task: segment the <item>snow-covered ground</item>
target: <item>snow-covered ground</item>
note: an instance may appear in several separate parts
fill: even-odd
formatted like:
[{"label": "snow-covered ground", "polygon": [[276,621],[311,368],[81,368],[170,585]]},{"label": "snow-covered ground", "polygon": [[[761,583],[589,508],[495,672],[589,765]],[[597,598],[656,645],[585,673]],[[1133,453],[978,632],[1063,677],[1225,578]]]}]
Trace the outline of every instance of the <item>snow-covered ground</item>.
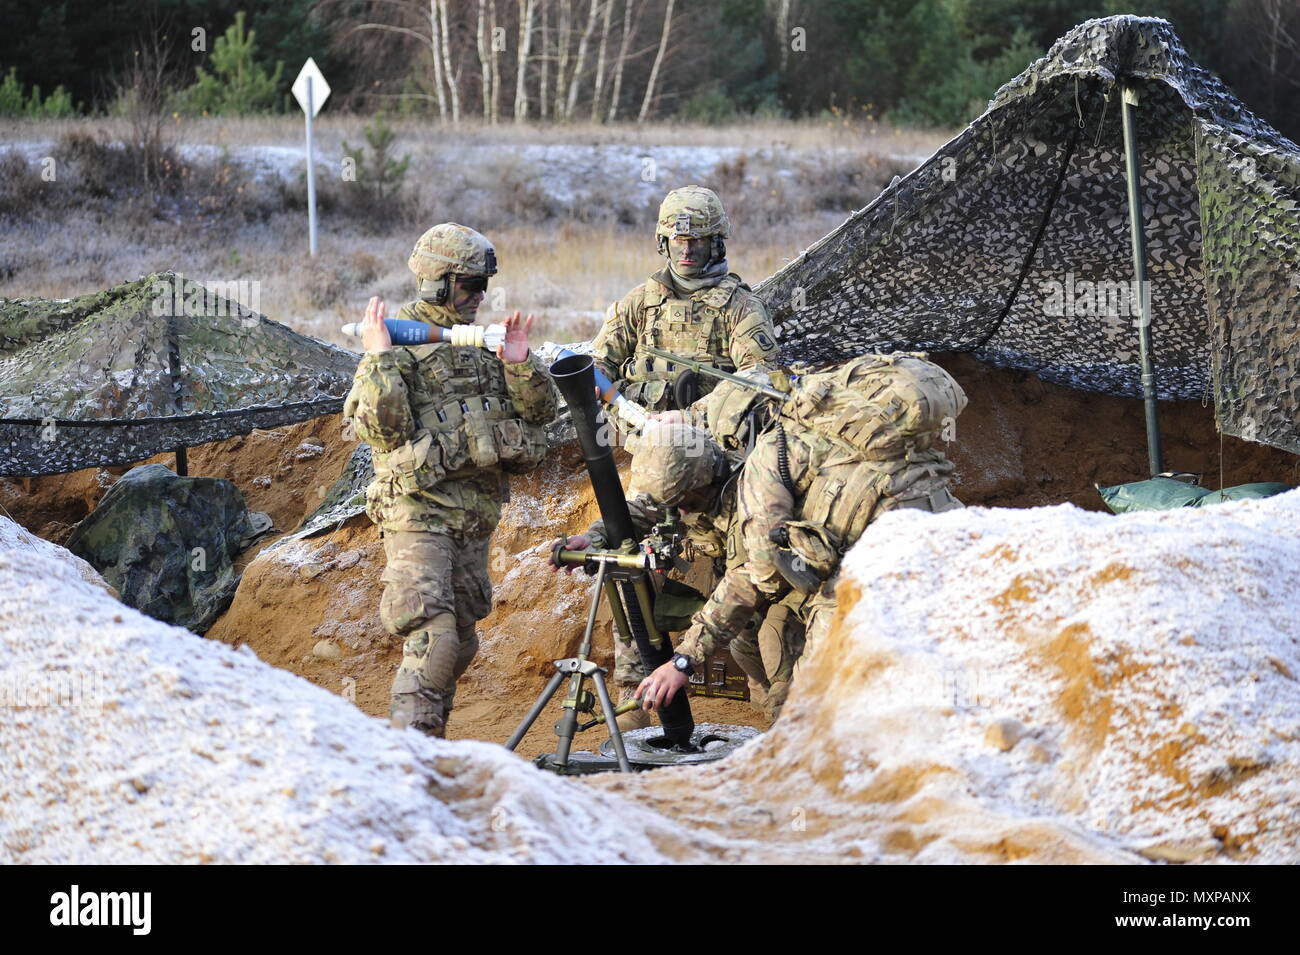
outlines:
[{"label": "snow-covered ground", "polygon": [[395,732],[339,697],[259,661],[256,656],[152,620],[113,601],[78,559],[0,517],[0,733],[0,771],[6,798],[0,801],[0,861],[58,863],[237,862],[664,862],[650,835],[669,826],[658,814],[538,771],[495,744],[432,741],[413,731]]},{"label": "snow-covered ground", "polygon": [[[778,176],[795,176],[788,164],[850,157],[863,151],[846,146],[820,146],[813,150],[779,145],[757,148],[734,145],[632,145],[616,143],[536,143],[514,144],[473,143],[429,152],[423,157],[435,169],[457,171],[478,165],[486,168],[513,167],[518,176],[541,184],[548,199],[563,206],[588,196],[611,181],[624,184],[626,199],[649,202],[662,198],[663,183],[713,179],[720,166],[744,161],[775,166]],[[305,170],[305,146],[185,144],[176,147],[182,158],[212,162],[225,156],[247,168],[257,179],[293,181]],[[57,144],[48,140],[5,143],[34,163],[52,154]],[[338,175],[345,157],[341,150],[316,146],[316,162],[321,175]],[[929,157],[926,153],[882,152],[880,157],[915,167]]]},{"label": "snow-covered ground", "polygon": [[390,729],[345,701],[255,657],[144,617],[116,602],[78,559],[0,518],[0,779],[0,862],[122,862],[455,861],[459,862],[866,861],[965,862],[1300,861],[1300,495],[1299,491],[1266,500],[1116,517],[1064,506],[1024,510],[973,508],[937,516],[900,510],[878,520],[849,555],[840,582],[841,620],[808,650],[785,712],[773,729],[720,764],[580,782],[554,778],[490,743],[437,741]]}]

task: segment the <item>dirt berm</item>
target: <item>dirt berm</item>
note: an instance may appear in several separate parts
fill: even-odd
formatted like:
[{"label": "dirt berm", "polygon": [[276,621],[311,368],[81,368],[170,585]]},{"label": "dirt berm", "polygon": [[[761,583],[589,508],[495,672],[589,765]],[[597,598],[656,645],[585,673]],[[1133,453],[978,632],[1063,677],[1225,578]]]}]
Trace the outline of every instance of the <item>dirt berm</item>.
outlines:
[{"label": "dirt berm", "polygon": [[[287,544],[263,554],[279,535],[267,537],[238,558],[243,577],[231,607],[208,632],[208,638],[252,648],[261,658],[354,701],[367,714],[382,716],[400,650],[376,618],[384,551],[376,529],[362,515],[334,532]],[[571,579],[549,570],[544,552],[557,535],[583,530],[597,513],[580,459],[573,447],[557,450],[539,470],[516,479],[491,551],[490,568],[495,587],[495,609],[481,627],[482,650],[459,689],[449,736],[500,742],[507,737],[548,674],[551,660],[573,653],[581,632],[590,581],[578,573]],[[1068,502],[1089,510],[1103,509],[1092,484],[1113,484],[1142,478],[1146,459],[1141,403],[1058,388],[1027,374],[988,368],[964,356],[941,356],[971,398],[950,453],[958,466],[956,494],[969,505],[1023,507]],[[243,490],[250,508],[270,513],[280,533],[295,528],[337,476],[353,447],[342,440],[339,418],[335,416],[190,449],[190,474],[229,477]],[[1168,468],[1204,473],[1206,486],[1229,485],[1251,481],[1300,482],[1300,458],[1215,433],[1212,408],[1192,402],[1161,405]],[[57,544],[127,468],[117,467],[35,479],[0,480],[0,503],[18,523]],[[747,704],[713,700],[696,703],[698,718],[765,726],[758,709]],[[542,718],[520,749],[528,755],[552,749],[551,719]],[[597,659],[608,664],[610,638],[607,618],[597,633]],[[167,454],[149,460],[171,463]]]}]

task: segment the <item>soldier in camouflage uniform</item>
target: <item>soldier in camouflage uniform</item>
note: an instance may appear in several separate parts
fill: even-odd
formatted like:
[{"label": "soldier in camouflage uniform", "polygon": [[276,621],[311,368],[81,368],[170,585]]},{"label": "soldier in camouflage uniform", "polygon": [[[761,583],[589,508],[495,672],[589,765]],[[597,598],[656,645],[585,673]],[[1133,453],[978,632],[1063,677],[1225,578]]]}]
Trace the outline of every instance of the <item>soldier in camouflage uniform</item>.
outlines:
[{"label": "soldier in camouflage uniform", "polygon": [[775,333],[765,305],[727,266],[725,240],[729,234],[729,222],[718,195],[704,187],[693,185],[671,191],[661,203],[656,230],[659,251],[667,260],[665,267],[608,309],[604,325],[592,343],[593,360],[626,397],[654,413],[687,406],[713,389],[714,380],[706,377],[682,379],[682,368],[669,369],[665,361],[642,351],[646,344],[728,371],[744,369],[776,355]]},{"label": "soldier in camouflage uniform", "polygon": [[[392,687],[390,712],[394,726],[413,726],[430,735],[444,737],[458,679],[478,649],[475,624],[491,611],[491,584],[487,571],[488,543],[508,494],[508,474],[529,470],[541,462],[547,450],[543,426],[555,416],[557,404],[550,383],[527,346],[532,315],[523,320],[517,312],[506,321],[507,337],[495,356],[483,349],[442,343],[394,347],[383,321],[385,305],[377,297],[371,300],[361,329],[365,350],[343,410],[372,449],[375,477],[367,490],[367,514],[381,529],[387,560],[379,616],[389,632],[404,639],[403,658]],[[419,300],[404,306],[396,317],[443,327],[472,323],[497,263],[494,249],[484,236],[463,226],[447,222],[432,228],[418,241],[408,263],[418,279]]]},{"label": "soldier in camouflage uniform", "polygon": [[[863,422],[856,418],[839,417],[831,430],[801,425],[784,413],[758,437],[741,473],[737,504],[744,559],[730,565],[719,584],[679,642],[673,659],[650,674],[637,689],[646,709],[655,709],[684,688],[691,672],[702,667],[709,654],[729,644],[761,610],[783,600],[793,605],[806,623],[808,644],[815,643],[829,628],[835,607],[835,585],[840,559],[878,515],[903,506],[936,512],[962,507],[948,488],[954,467],[938,444],[941,433],[926,423],[924,433],[908,427],[922,414],[888,387],[872,396],[879,427],[888,451],[864,458],[846,447],[842,437]],[[934,373],[927,385],[939,384],[935,392],[948,391],[946,406],[954,419],[966,402],[960,388],[937,367],[924,362]],[[900,359],[889,356],[866,356],[843,365],[846,381],[858,365],[866,376]],[[797,590],[788,575],[791,570],[803,576],[804,592]],[[888,444],[902,434],[902,448]],[[772,532],[786,543],[774,543]],[[932,410],[945,402],[931,402]]]},{"label": "soldier in camouflage uniform", "polygon": [[[711,589],[722,579],[727,569],[745,560],[744,545],[735,516],[738,458],[728,457],[706,431],[686,425],[653,423],[636,441],[631,471],[628,505],[635,533],[643,537],[664,517],[664,507],[678,507],[687,532],[688,555],[709,558],[713,575]],[[755,614],[727,648],[748,677],[752,701],[773,721],[778,715],[803,642],[803,623],[786,603],[776,603]],[[646,674],[635,644],[615,635],[615,680],[630,697]],[[586,534],[568,538],[568,549],[608,548],[603,520],[596,520]],[[620,717],[620,726],[628,730],[648,724],[648,715],[639,709]],[[761,649],[765,644],[779,660],[769,675]]]}]

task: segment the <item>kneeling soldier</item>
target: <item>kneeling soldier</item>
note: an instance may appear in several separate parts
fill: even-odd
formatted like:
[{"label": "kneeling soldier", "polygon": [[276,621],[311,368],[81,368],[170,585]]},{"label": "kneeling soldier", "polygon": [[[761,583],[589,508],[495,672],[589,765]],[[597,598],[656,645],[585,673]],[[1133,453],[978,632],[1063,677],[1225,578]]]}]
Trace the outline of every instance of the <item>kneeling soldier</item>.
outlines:
[{"label": "kneeling soldier", "polygon": [[[631,467],[628,507],[636,534],[643,537],[666,516],[663,508],[678,507],[685,529],[690,554],[710,559],[715,587],[729,568],[744,562],[745,552],[736,515],[737,457],[726,455],[705,430],[687,425],[652,423],[636,442]],[[803,623],[788,605],[777,603],[756,613],[729,646],[732,655],[748,677],[752,699],[772,721],[778,716],[803,640]],[[621,686],[620,701],[632,698],[644,674],[635,645],[615,638],[615,681]],[[604,523],[598,519],[585,535],[572,536],[565,544],[569,549],[604,548],[618,544],[606,540]],[[649,724],[648,714],[637,709],[618,719],[624,731]],[[780,654],[769,675],[760,650],[765,643]]]},{"label": "kneeling soldier", "polygon": [[[730,567],[679,643],[674,658],[645,678],[637,692],[650,710],[673,698],[714,650],[729,644],[759,611],[778,601],[795,600],[807,628],[808,646],[813,647],[830,624],[835,606],[835,582],[842,556],[882,512],[901,507],[937,512],[962,507],[948,488],[954,468],[942,446],[955,437],[955,420],[967,402],[963,391],[945,370],[916,354],[865,355],[824,373],[803,375],[774,410],[744,463],[736,507],[746,557]],[[708,408],[711,420],[727,397],[721,394]]]}]

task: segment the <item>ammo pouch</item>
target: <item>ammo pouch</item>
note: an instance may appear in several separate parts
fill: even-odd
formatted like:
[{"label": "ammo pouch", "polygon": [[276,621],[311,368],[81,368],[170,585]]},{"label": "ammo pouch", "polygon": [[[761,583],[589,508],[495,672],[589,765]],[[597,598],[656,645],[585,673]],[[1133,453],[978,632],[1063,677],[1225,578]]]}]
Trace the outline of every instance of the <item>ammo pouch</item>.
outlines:
[{"label": "ammo pouch", "polygon": [[420,410],[420,423],[433,433],[443,477],[463,477],[482,469],[499,467],[509,473],[519,473],[536,467],[547,454],[545,429],[522,419],[514,409],[508,398],[497,396],[466,395]]},{"label": "ammo pouch", "polygon": [[779,548],[774,553],[774,565],[781,575],[792,588],[802,594],[810,594],[819,589],[823,581],[798,554],[787,548]]},{"label": "ammo pouch", "polygon": [[426,429],[420,429],[411,440],[387,453],[374,453],[372,457],[376,478],[389,478],[397,494],[412,494],[431,489],[446,476],[433,434]]},{"label": "ammo pouch", "polygon": [[774,555],[774,564],[784,579],[799,592],[807,594],[817,590],[823,582],[833,576],[838,568],[841,550],[833,535],[824,527],[805,521],[791,521],[769,532],[769,537],[778,547]]},{"label": "ammo pouch", "polygon": [[443,480],[466,477],[481,470],[498,467],[508,473],[519,473],[533,469],[545,458],[548,447],[543,427],[522,420],[504,400],[470,397],[452,401],[421,415],[421,427],[409,441],[388,453],[373,453],[376,478],[388,478],[397,493],[403,495],[429,491]]},{"label": "ammo pouch", "polygon": [[548,452],[548,445],[544,428],[519,418],[510,418],[493,422],[494,438],[500,465],[508,473],[521,473],[531,470],[540,464]]}]

